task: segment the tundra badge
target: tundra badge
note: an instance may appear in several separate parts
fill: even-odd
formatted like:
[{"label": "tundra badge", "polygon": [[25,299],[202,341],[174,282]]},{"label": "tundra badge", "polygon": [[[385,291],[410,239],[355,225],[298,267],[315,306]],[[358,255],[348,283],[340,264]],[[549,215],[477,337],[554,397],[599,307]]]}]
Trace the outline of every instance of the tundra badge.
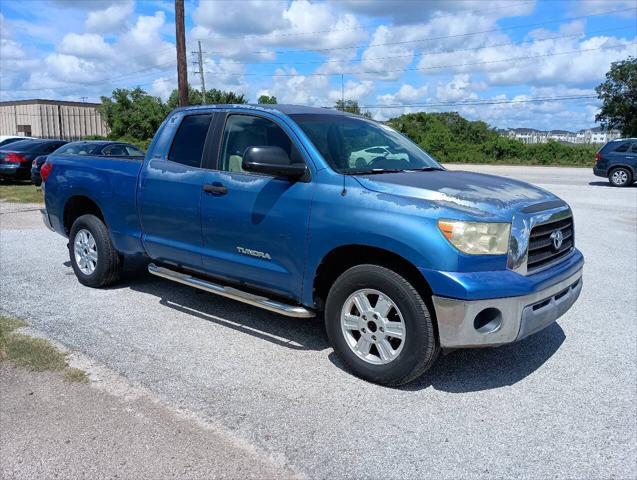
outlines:
[{"label": "tundra badge", "polygon": [[256,257],[268,260],[272,260],[270,254],[266,252],[262,252],[237,246],[237,251],[242,254]]}]

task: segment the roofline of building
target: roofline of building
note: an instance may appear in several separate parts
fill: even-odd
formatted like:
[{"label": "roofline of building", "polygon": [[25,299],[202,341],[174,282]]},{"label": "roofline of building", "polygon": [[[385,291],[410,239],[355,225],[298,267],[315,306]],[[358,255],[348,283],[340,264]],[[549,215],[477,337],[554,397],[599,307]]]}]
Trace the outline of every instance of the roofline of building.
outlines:
[{"label": "roofline of building", "polygon": [[58,100],[36,99],[29,99],[26,100],[0,101],[0,106],[9,106],[26,105],[41,104],[48,105],[71,106],[96,107],[102,105],[99,103]]}]

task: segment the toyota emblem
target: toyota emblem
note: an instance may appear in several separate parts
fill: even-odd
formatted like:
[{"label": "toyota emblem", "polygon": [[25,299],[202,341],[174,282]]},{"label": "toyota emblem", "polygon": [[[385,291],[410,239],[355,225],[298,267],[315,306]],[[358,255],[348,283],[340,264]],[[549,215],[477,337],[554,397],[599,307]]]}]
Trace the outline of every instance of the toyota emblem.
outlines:
[{"label": "toyota emblem", "polygon": [[556,250],[556,251],[560,249],[563,243],[563,235],[561,230],[556,230],[551,233],[550,238],[552,242],[554,250]]}]

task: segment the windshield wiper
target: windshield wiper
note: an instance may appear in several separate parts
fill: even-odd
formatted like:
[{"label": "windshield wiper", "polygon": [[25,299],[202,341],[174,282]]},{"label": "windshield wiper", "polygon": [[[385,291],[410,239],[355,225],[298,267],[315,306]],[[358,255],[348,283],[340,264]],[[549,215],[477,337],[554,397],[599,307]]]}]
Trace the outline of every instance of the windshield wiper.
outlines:
[{"label": "windshield wiper", "polygon": [[442,168],[430,166],[429,166],[427,167],[426,167],[410,169],[404,170],[407,171],[443,171],[444,169]]},{"label": "windshield wiper", "polygon": [[349,175],[358,175],[356,174],[365,175],[379,174],[388,173],[395,173],[404,172],[404,169],[372,169],[366,170],[360,169],[362,170],[351,170],[342,173]]}]

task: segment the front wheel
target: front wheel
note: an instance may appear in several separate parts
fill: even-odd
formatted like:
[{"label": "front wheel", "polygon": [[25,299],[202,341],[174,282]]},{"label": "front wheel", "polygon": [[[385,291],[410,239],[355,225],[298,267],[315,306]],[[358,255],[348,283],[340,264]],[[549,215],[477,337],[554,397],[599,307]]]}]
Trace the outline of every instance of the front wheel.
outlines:
[{"label": "front wheel", "polygon": [[103,287],[114,283],[119,279],[122,267],[122,258],[113,246],[106,226],[101,219],[93,215],[87,214],[76,219],[71,228],[69,239],[69,251],[71,264],[77,278],[84,285],[91,287]]},{"label": "front wheel", "polygon": [[624,187],[632,183],[632,172],[626,168],[622,167],[612,169],[609,175],[609,182],[614,186],[620,187]]},{"label": "front wheel", "polygon": [[439,351],[429,310],[419,293],[405,278],[393,271],[376,265],[359,265],[349,269],[336,280],[329,292],[325,310],[326,329],[332,345],[336,352],[357,376],[379,384],[395,386],[406,383],[418,377],[431,367],[438,355]]}]

